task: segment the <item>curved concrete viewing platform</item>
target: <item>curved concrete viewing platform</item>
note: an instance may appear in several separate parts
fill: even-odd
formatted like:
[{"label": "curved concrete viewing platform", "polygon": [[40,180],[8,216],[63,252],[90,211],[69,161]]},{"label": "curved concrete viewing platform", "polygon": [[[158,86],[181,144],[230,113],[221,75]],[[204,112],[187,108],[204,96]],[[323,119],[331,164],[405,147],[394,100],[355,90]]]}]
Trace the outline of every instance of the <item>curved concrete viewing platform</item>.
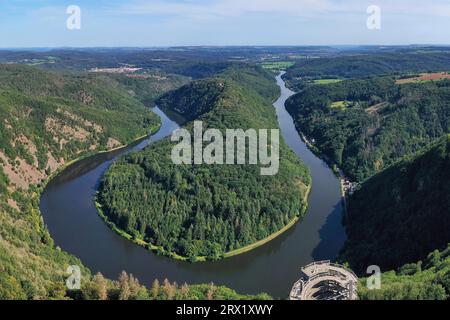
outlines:
[{"label": "curved concrete viewing platform", "polygon": [[314,262],[302,268],[300,278],[294,285],[290,293],[290,300],[357,300],[357,286],[358,278],[351,270],[341,265],[332,263],[328,260],[324,261]]}]

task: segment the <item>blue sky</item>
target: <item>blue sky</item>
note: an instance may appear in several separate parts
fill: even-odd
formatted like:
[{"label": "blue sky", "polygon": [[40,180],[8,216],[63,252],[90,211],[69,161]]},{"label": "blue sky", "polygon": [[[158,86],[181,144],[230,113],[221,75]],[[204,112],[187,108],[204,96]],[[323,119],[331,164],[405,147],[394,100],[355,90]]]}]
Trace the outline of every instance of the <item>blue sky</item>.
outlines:
[{"label": "blue sky", "polygon": [[[0,0],[0,47],[47,47],[144,46],[205,45],[332,45],[355,44],[450,44],[450,0],[255,0],[95,0],[48,1],[34,0]],[[66,27],[67,14],[65,9],[70,5],[78,5],[81,10],[81,29],[69,31]],[[369,15],[366,11],[369,5],[378,5],[381,10],[381,30],[369,30],[365,24]]]}]

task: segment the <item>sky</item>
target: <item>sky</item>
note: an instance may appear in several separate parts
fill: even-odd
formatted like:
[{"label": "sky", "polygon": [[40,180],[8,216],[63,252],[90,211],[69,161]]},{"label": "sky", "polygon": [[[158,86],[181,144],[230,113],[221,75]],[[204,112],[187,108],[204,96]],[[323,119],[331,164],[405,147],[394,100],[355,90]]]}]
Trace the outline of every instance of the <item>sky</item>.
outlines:
[{"label": "sky", "polygon": [[[46,0],[0,0],[0,48],[40,47],[124,47],[207,46],[244,45],[365,45],[450,44],[450,0],[176,0],[74,0],[66,1]],[[68,29],[66,20],[79,21],[66,12],[68,7],[75,5],[80,9],[80,29]],[[367,19],[380,22],[379,28],[368,28]],[[374,11],[366,11],[373,4],[380,9],[379,20]]]}]

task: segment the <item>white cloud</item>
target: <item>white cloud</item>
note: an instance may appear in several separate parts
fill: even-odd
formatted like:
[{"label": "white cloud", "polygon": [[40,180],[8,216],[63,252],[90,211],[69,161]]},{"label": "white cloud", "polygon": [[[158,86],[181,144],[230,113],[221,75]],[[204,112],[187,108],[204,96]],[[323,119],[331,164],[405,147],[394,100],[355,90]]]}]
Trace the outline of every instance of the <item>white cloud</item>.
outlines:
[{"label": "white cloud", "polygon": [[325,16],[334,13],[365,14],[365,9],[370,5],[374,4],[380,6],[385,14],[400,15],[420,15],[443,16],[450,16],[450,4],[445,0],[435,0],[431,1],[415,0],[398,0],[394,1],[390,0],[210,0],[206,1],[202,0],[174,1],[154,0],[138,0],[122,6],[116,10],[117,13],[124,14],[135,14],[169,16],[178,16],[190,18],[233,17],[250,13],[281,14],[288,16],[306,17],[317,16]]},{"label": "white cloud", "polygon": [[313,13],[319,13],[332,7],[332,3],[328,0],[223,0],[201,1],[195,0],[179,2],[156,0],[149,1],[136,1],[130,4],[122,6],[117,13],[128,14],[163,15],[172,16],[197,17],[229,17],[238,16],[249,13],[279,13],[297,16],[307,15]]},{"label": "white cloud", "polygon": [[61,6],[45,6],[47,7],[42,7],[31,10],[28,14],[32,17],[36,18],[39,20],[47,21],[58,20],[64,19],[66,15],[66,8]]}]

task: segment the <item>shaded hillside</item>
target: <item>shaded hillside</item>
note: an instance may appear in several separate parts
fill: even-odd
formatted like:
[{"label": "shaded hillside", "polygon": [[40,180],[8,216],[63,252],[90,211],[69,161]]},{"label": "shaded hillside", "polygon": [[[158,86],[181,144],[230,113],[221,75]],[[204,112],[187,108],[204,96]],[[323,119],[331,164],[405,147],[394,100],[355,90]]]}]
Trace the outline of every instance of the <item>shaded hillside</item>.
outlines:
[{"label": "shaded hillside", "polygon": [[137,99],[147,107],[154,107],[156,101],[161,95],[161,94],[175,89],[187,84],[190,80],[189,78],[178,75],[166,74],[159,72],[146,73],[140,74],[119,75],[111,74],[107,76],[117,81],[129,94]]},{"label": "shaded hillside", "polygon": [[194,82],[175,91],[162,96],[157,102],[160,107],[176,112],[184,118],[189,121],[196,119],[200,116],[209,112],[215,107],[225,88],[224,83],[224,79],[238,83],[242,90],[249,90],[250,95],[256,93],[269,101],[275,100],[279,93],[279,87],[273,84],[273,76],[268,72],[262,70],[256,66],[249,66],[237,65],[229,68],[220,74],[220,78],[212,78]]},{"label": "shaded hillside", "polygon": [[449,300],[450,296],[450,246],[441,251],[435,250],[424,259],[415,263],[406,264],[394,271],[389,271],[381,273],[381,285],[380,289],[370,290],[367,287],[367,279],[360,279],[360,284],[358,290],[358,295],[361,300]]},{"label": "shaded hillside", "polygon": [[201,81],[195,81],[173,92],[171,92],[161,97],[157,102],[160,107],[165,110],[173,111],[180,115],[188,121],[191,121],[208,112],[213,108],[220,98],[223,93],[224,89],[223,83],[218,82],[217,79],[209,79]]},{"label": "shaded hillside", "polygon": [[0,113],[2,121],[0,121],[0,157],[3,162],[3,168],[14,185],[27,189],[29,184],[37,184],[68,160],[75,158],[85,151],[102,150],[119,146],[156,129],[160,120],[155,115],[117,82],[105,76],[75,75],[65,75],[47,72],[28,67],[13,65],[1,65],[0,70]]},{"label": "shaded hillside", "polygon": [[349,200],[346,221],[348,238],[342,256],[356,270],[363,272],[368,265],[378,265],[384,270],[396,268],[404,264],[417,261],[426,257],[428,253],[436,249],[443,249],[450,241],[450,136],[447,135],[421,153],[403,160],[395,164],[369,179],[360,188]]},{"label": "shaded hillside", "polygon": [[[107,216],[120,229],[131,235],[139,243],[146,242],[150,248],[178,257],[189,258],[192,262],[198,258],[219,259],[227,252],[252,244],[280,230],[299,216],[304,214],[306,207],[305,197],[310,180],[307,170],[283,142],[280,149],[280,170],[276,176],[261,176],[259,165],[173,165],[170,156],[173,145],[168,138],[148,147],[143,151],[123,158],[112,166],[104,176],[100,192],[99,199]],[[224,132],[226,128],[235,129],[261,128],[266,129],[279,128],[271,101],[275,99],[278,90],[273,79],[260,69],[251,67],[228,70],[216,77],[192,83],[163,97],[160,101],[161,106],[177,112],[189,120],[195,119],[202,120],[204,129],[216,128]],[[192,121],[186,127],[192,130]]]},{"label": "shaded hillside", "polygon": [[413,84],[396,85],[390,77],[377,77],[369,79],[344,81],[334,84],[311,86],[287,100],[287,109],[294,119],[297,129],[313,141],[314,147],[331,161],[339,166],[354,180],[362,181],[377,172],[399,160],[403,156],[416,152],[450,131],[450,81],[428,82]]}]

